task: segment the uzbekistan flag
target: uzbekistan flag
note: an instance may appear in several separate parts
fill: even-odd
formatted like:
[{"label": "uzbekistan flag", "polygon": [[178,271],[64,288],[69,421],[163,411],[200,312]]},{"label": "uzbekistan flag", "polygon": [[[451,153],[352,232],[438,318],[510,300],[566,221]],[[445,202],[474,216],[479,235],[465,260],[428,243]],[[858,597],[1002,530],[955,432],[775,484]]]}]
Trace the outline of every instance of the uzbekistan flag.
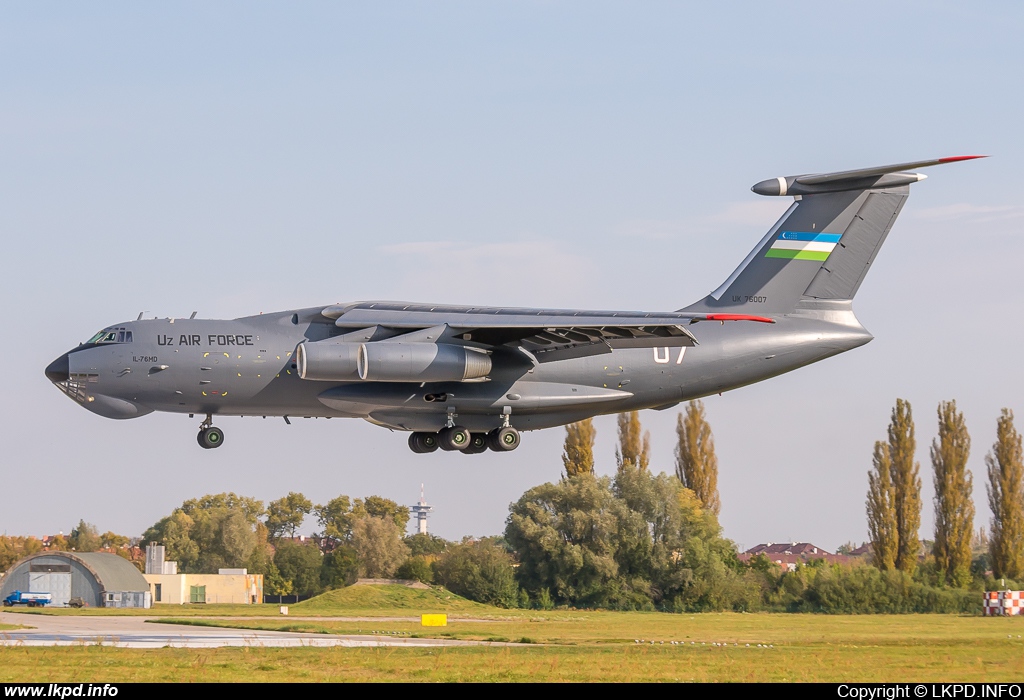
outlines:
[{"label": "uzbekistan flag", "polygon": [[778,237],[767,252],[765,257],[803,260],[826,261],[843,234],[783,231]]}]

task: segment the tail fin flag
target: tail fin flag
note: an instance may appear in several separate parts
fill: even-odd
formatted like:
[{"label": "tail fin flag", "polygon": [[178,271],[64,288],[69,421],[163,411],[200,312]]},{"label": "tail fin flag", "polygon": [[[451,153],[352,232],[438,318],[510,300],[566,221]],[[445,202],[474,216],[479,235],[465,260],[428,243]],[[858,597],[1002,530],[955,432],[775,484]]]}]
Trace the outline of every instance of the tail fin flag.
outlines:
[{"label": "tail fin flag", "polygon": [[960,156],[832,173],[782,177],[756,183],[751,189],[756,193],[768,196],[794,196],[795,202],[726,281],[706,298],[688,307],[685,311],[744,310],[761,315],[790,313],[803,300],[852,300],[909,195],[909,185],[926,178],[905,170],[979,158],[986,156]]}]

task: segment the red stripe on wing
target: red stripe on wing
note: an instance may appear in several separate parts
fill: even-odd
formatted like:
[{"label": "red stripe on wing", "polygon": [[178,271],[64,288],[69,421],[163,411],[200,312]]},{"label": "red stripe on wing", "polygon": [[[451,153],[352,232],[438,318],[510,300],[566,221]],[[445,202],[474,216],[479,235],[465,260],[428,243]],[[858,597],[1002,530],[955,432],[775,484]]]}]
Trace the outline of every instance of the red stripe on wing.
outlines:
[{"label": "red stripe on wing", "polygon": [[716,321],[751,321],[765,323],[776,323],[773,319],[765,317],[752,315],[740,314],[707,314],[705,320]]}]

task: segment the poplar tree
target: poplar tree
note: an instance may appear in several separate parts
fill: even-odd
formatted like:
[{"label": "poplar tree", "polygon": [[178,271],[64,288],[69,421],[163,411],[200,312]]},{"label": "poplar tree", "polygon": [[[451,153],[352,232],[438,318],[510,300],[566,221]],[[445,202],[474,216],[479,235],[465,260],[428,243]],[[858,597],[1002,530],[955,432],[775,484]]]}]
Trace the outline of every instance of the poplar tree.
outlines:
[{"label": "poplar tree", "polygon": [[596,434],[592,417],[566,426],[566,434],[562,458],[567,478],[581,474],[594,474],[594,460],[593,447],[595,442]]},{"label": "poplar tree", "polygon": [[972,500],[973,478],[971,472],[966,467],[970,450],[970,439],[962,413],[957,410],[955,401],[940,403],[938,407],[938,437],[933,441],[930,452],[934,473],[935,530],[933,551],[938,569],[947,584],[963,588],[970,582],[971,544],[973,533],[974,505]]},{"label": "poplar tree", "polygon": [[888,439],[887,443],[875,442],[873,469],[869,474],[869,487],[867,503],[868,524],[876,565],[882,569],[894,568],[912,573],[916,568],[920,545],[918,537],[921,511],[919,465],[914,459],[916,444],[910,403],[898,398],[887,431]]},{"label": "poplar tree", "polygon": [[714,449],[714,441],[710,425],[706,420],[703,403],[699,400],[689,402],[685,414],[678,414],[677,419],[676,474],[684,486],[693,491],[704,508],[718,515],[720,510],[720,501],[717,485],[718,464]]},{"label": "poplar tree", "polygon": [[1014,425],[1012,411],[1004,408],[997,423],[997,439],[985,461],[988,468],[988,501],[993,514],[990,539],[990,550],[993,574],[997,578],[1024,579],[1024,458],[1022,454],[1022,440]]},{"label": "poplar tree", "polygon": [[867,509],[869,536],[872,548],[874,563],[876,567],[882,570],[894,570],[898,543],[896,517],[894,503],[895,498],[891,477],[892,469],[888,445],[879,441],[874,445],[873,468],[869,473],[869,491],[866,505]]},{"label": "poplar tree", "polygon": [[919,532],[921,508],[921,481],[919,476],[920,464],[914,460],[916,448],[915,432],[910,403],[898,398],[888,430],[891,478],[894,497],[893,501],[896,519],[897,540],[898,544],[895,562],[896,569],[912,573],[916,570],[920,549]]},{"label": "poplar tree", "polygon": [[616,459],[620,470],[628,466],[637,468],[646,472],[649,462],[650,440],[648,432],[643,431],[640,423],[638,410],[624,413],[618,414],[618,428],[619,446],[616,451]]}]

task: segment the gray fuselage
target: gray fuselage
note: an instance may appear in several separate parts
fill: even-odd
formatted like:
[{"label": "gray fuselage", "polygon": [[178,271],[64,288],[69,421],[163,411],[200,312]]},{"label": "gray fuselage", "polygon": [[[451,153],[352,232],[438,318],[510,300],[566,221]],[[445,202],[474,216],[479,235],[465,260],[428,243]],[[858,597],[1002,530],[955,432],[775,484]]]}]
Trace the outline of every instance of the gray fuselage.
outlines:
[{"label": "gray fuselage", "polygon": [[445,426],[449,412],[458,415],[458,422],[473,431],[489,431],[502,423],[504,413],[519,431],[562,425],[600,414],[671,406],[681,401],[730,390],[772,377],[862,345],[872,339],[846,304],[776,317],[774,324],[701,322],[690,329],[699,344],[693,347],[654,347],[618,349],[599,355],[539,364],[519,348],[498,349],[488,381],[422,383],[303,380],[296,369],[295,352],[299,343],[322,341],[339,332],[319,315],[321,307],[227,320],[157,319],[121,323],[106,329],[132,342],[89,343],[72,350],[47,367],[47,376],[84,407],[107,418],[131,419],[154,411],[230,416],[357,417],[400,430],[435,431]]}]

